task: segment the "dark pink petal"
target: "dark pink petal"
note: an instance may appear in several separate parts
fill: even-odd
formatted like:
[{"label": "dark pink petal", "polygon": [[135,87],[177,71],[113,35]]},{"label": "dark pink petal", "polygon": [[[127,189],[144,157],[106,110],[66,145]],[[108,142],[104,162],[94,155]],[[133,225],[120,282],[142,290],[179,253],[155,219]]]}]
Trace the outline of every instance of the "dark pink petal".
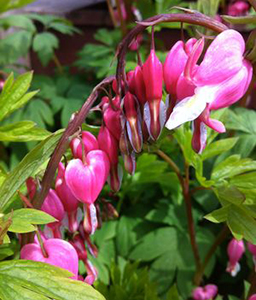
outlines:
[{"label": "dark pink petal", "polygon": [[118,162],[118,142],[111,133],[106,126],[101,126],[98,136],[98,141],[100,149],[106,153],[108,155],[110,163],[113,164],[117,164]]},{"label": "dark pink petal", "polygon": [[55,218],[56,219],[60,221],[64,218],[64,214],[65,214],[63,205],[56,192],[52,189],[50,189],[48,194],[43,203],[41,210],[49,214]]},{"label": "dark pink petal", "polygon": [[109,105],[107,109],[104,111],[103,118],[104,122],[106,126],[114,137],[115,137],[116,141],[120,139],[121,131],[121,122],[120,118],[121,112],[120,110],[115,110]]},{"label": "dark pink petal", "polygon": [[193,130],[192,143],[192,147],[194,150],[196,152],[200,154],[201,154],[204,149],[206,145],[207,135],[207,130],[204,123],[202,122],[198,119],[197,118],[194,122]]},{"label": "dark pink petal", "polygon": [[164,81],[166,88],[167,92],[172,95],[176,95],[176,88],[177,82],[180,76],[184,70],[188,57],[184,49],[184,45],[183,41],[178,41],[171,49],[168,54],[165,60],[164,66],[163,67],[163,71]]},{"label": "dark pink petal", "polygon": [[162,90],[163,76],[163,72],[162,65],[160,61],[157,57],[154,50],[152,49],[147,59],[142,68],[144,81],[145,82],[146,92],[147,101],[161,100],[162,98]]},{"label": "dark pink petal", "polygon": [[[93,150],[95,150],[99,149],[98,141],[94,135],[87,131],[83,131],[82,134],[82,139],[84,147],[85,154]],[[70,145],[73,156],[76,158],[82,159],[82,147],[81,140],[77,138],[75,138],[71,141]]]},{"label": "dark pink petal", "polygon": [[58,168],[58,173],[56,178],[55,187],[56,192],[62,202],[65,211],[70,213],[77,210],[78,206],[78,200],[73,194],[67,185],[65,179],[65,169],[64,165],[60,162]]}]

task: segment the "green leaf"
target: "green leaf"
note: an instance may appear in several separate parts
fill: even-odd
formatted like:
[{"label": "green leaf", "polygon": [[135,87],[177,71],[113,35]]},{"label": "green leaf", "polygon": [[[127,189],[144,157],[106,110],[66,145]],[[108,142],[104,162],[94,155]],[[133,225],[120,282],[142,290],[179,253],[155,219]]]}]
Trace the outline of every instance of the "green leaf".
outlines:
[{"label": "green leaf", "polygon": [[142,238],[130,255],[130,258],[135,260],[150,261],[160,256],[166,252],[172,253],[176,249],[177,245],[177,236],[175,228],[165,227],[167,228],[161,228],[147,234]]},{"label": "green leaf", "polygon": [[216,166],[214,168],[211,177],[211,179],[216,181],[220,181],[224,179],[233,177],[242,173],[248,172],[251,171],[256,170],[256,161],[254,161],[248,158],[242,159],[241,159],[240,155],[232,155]]},{"label": "green leaf", "polygon": [[4,27],[6,29],[10,27],[17,27],[28,30],[34,32],[36,31],[36,28],[32,21],[25,15],[18,15],[14,14],[16,15],[11,15],[4,17],[0,18],[0,26]]},{"label": "green leaf", "polygon": [[26,119],[31,120],[37,123],[37,125],[45,129],[46,125],[53,126],[54,124],[53,112],[47,102],[40,99],[33,99],[35,100],[30,103],[29,103],[27,107],[25,108],[23,116],[23,119]]},{"label": "green leaf", "polygon": [[222,18],[227,22],[233,24],[256,24],[256,16],[254,15],[242,16],[237,17],[226,15],[221,15]]},{"label": "green leaf", "polygon": [[208,145],[207,145],[202,154],[202,160],[205,160],[220,154],[233,148],[236,143],[237,143],[238,139],[237,137],[235,138],[229,138],[216,141]]},{"label": "green leaf", "polygon": [[228,212],[230,208],[230,205],[227,205],[223,207],[214,211],[209,214],[207,214],[204,218],[214,223],[218,223],[225,222],[227,220]]},{"label": "green leaf", "polygon": [[20,75],[13,83],[13,75],[11,74],[8,78],[5,84],[2,92],[0,96],[0,121],[7,117],[10,114],[15,110],[21,107],[22,106],[32,98],[37,92],[38,91],[28,93],[26,94],[27,91],[30,85],[32,78],[32,72],[30,72]]},{"label": "green leaf", "polygon": [[6,179],[0,188],[0,211],[4,211],[10,201],[17,191],[29,176],[36,172],[41,165],[49,158],[53,151],[63,132],[63,130],[59,130],[51,135],[50,137],[46,139],[36,146],[33,150],[29,152],[13,171],[9,173]]},{"label": "green leaf", "polygon": [[22,233],[34,231],[36,228],[32,225],[41,225],[50,223],[55,221],[57,220],[48,214],[42,211],[34,209],[27,209],[23,208],[25,209],[20,209],[16,210],[13,212],[6,215],[5,215],[4,219],[7,220],[11,217],[12,222],[8,230],[9,231],[11,232]]},{"label": "green leaf", "polygon": [[13,260],[0,263],[0,296],[2,300],[29,300],[33,299],[38,300],[54,299],[59,300],[81,300],[79,299],[101,300],[105,299],[102,295],[89,285],[77,280],[67,279],[71,275],[68,271],[55,267],[51,265],[39,262],[22,260]]},{"label": "green leaf", "polygon": [[124,257],[128,255],[131,248],[135,243],[137,239],[136,236],[136,232],[133,230],[139,223],[140,222],[138,218],[133,218],[125,216],[122,216],[119,221],[117,227],[116,240],[116,244],[118,252]]},{"label": "green leaf", "polygon": [[249,241],[253,244],[256,244],[256,222],[253,217],[251,217],[242,207],[234,206],[236,205],[231,205],[229,211],[228,210],[227,224],[228,226],[235,238],[240,239],[244,238]]},{"label": "green leaf", "polygon": [[33,141],[42,140],[48,137],[51,133],[47,131],[44,129],[36,127],[36,123],[29,121],[20,121],[22,122],[17,122],[9,125],[3,126],[0,127],[0,141],[13,141],[18,142]]},{"label": "green leaf", "polygon": [[240,205],[244,202],[246,198],[245,196],[237,187],[233,186],[218,186],[218,188],[214,190],[220,200],[220,202],[224,201],[224,203],[229,202],[236,205]]},{"label": "green leaf", "polygon": [[57,38],[51,33],[47,32],[42,32],[44,33],[40,33],[35,36],[33,42],[33,46],[32,46],[34,51],[37,52],[39,58],[43,65],[45,66],[48,64],[52,57],[54,53],[54,49],[58,48],[59,44],[59,42]]},{"label": "green leaf", "polygon": [[239,141],[233,149],[233,153],[240,153],[244,157],[248,157],[256,145],[256,112],[252,110],[238,107],[233,110],[229,109],[228,111],[227,118],[225,122],[226,129],[234,130],[238,133],[235,134],[239,137]]},{"label": "green leaf", "polygon": [[75,33],[81,33],[81,31],[75,27],[70,24],[66,22],[67,23],[56,22],[52,22],[48,27],[49,29],[53,29],[63,34],[72,35]]},{"label": "green leaf", "polygon": [[0,246],[0,261],[6,258],[7,257],[12,256],[14,253],[13,249],[12,249],[8,243],[8,246],[5,242],[4,244]]},{"label": "green leaf", "polygon": [[8,64],[15,64],[19,58],[24,56],[28,54],[29,49],[31,45],[32,35],[32,31],[21,30],[19,31],[18,31],[8,35],[0,40],[0,64],[4,66]]}]

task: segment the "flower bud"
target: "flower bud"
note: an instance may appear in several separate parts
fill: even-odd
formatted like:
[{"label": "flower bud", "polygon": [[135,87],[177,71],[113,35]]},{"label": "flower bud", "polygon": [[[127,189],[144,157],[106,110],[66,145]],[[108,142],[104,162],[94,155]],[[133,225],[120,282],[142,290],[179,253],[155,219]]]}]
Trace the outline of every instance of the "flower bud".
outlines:
[{"label": "flower bud", "polygon": [[228,265],[226,271],[232,274],[231,275],[231,276],[235,277],[240,270],[240,266],[238,262],[241,258],[245,250],[243,240],[239,241],[234,238],[229,242],[228,246],[227,251],[229,259]]},{"label": "flower bud", "polygon": [[143,141],[142,140],[141,118],[141,116],[140,111],[138,103],[133,95],[129,92],[128,91],[124,98],[124,107],[126,119],[127,119],[126,124],[128,136],[131,144],[135,152],[137,152],[137,153],[141,151]]},{"label": "flower bud", "polygon": [[118,108],[118,110],[115,110],[109,105],[107,109],[104,111],[103,116],[104,124],[105,122],[106,126],[111,133],[115,138],[117,140],[121,139],[120,138],[121,132],[121,122],[120,118],[121,112]]},{"label": "flower bud", "polygon": [[134,175],[136,167],[136,161],[135,154],[133,151],[132,153],[127,155],[128,154],[123,154],[124,165],[125,169],[130,175]]},{"label": "flower bud", "polygon": [[34,200],[33,199],[35,195],[37,190],[37,186],[36,182],[32,177],[28,177],[26,181],[26,185],[28,192],[28,196],[30,200]]}]

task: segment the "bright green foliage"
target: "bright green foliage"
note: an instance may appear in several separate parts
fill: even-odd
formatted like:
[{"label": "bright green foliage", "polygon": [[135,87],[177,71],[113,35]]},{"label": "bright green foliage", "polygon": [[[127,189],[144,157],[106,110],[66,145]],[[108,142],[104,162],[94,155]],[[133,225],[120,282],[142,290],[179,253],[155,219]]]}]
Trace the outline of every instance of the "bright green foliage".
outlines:
[{"label": "bright green foliage", "polygon": [[60,300],[104,300],[104,297],[98,292],[90,286],[80,281],[73,280],[68,278],[71,274],[67,271],[44,263],[24,260],[13,260],[0,263],[0,299],[3,300],[32,300],[30,299],[41,300],[53,299]]},{"label": "bright green foliage", "polygon": [[32,151],[27,154],[24,158],[16,167],[13,171],[8,174],[5,180],[0,188],[0,196],[1,200],[0,205],[0,210],[4,211],[10,203],[17,190],[20,188],[27,178],[37,171],[40,166],[49,158],[53,151],[56,146],[56,144],[60,138],[63,131],[60,130],[49,137],[36,146]]},{"label": "bright green foliage", "polygon": [[29,101],[37,92],[38,91],[27,93],[26,93],[30,86],[32,78],[32,72],[30,72],[19,76],[14,82],[13,74],[10,75],[6,81],[1,94],[0,99],[0,121],[7,117],[9,115],[15,110],[21,107]]},{"label": "bright green foliage", "polygon": [[36,0],[14,0],[16,1],[10,0],[0,0],[0,13],[2,13],[12,9],[16,9],[26,5],[35,1]]},{"label": "bright green foliage", "polygon": [[33,209],[27,209],[23,208],[25,209],[19,209],[12,212],[4,216],[4,220],[8,220],[10,218],[12,222],[9,228],[8,227],[8,231],[18,233],[23,233],[28,232],[35,231],[36,228],[32,225],[41,225],[50,223],[56,221],[53,217],[42,211],[37,210]]}]

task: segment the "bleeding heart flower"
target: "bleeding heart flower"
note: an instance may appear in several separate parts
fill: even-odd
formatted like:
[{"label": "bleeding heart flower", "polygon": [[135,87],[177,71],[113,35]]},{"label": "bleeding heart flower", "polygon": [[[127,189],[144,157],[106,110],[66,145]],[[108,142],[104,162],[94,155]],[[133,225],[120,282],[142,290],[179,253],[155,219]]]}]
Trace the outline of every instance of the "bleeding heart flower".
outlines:
[{"label": "bleeding heart flower", "polygon": [[74,274],[73,279],[77,279],[78,273],[78,256],[76,251],[72,245],[66,241],[59,239],[48,239],[43,242],[43,246],[46,252],[46,257],[44,256],[41,248],[39,244],[35,243],[28,244],[23,247],[20,254],[22,260],[23,259],[43,262],[68,270]]},{"label": "bleeding heart flower", "polygon": [[84,163],[79,159],[74,159],[69,162],[65,174],[65,179],[68,186],[71,191],[76,198],[81,201],[88,204],[92,204],[97,198],[103,187],[109,173],[110,166],[109,161],[107,155],[104,151],[98,150],[93,150],[88,153],[86,157],[86,161]]},{"label": "bleeding heart flower", "polygon": [[238,262],[241,258],[242,256],[245,251],[243,240],[241,240],[239,241],[233,238],[229,243],[228,246],[227,251],[229,258],[229,260],[228,265],[226,271],[230,273],[231,275],[231,276],[235,277],[240,270],[240,265]]},{"label": "bleeding heart flower", "polygon": [[212,284],[209,284],[203,287],[198,287],[193,290],[193,294],[192,296],[194,300],[210,300],[214,298],[217,294],[218,292],[218,288],[217,286]]},{"label": "bleeding heart flower", "polygon": [[210,119],[210,110],[218,109],[229,106],[239,100],[245,93],[248,87],[252,77],[252,66],[250,62],[243,58],[245,46],[244,40],[240,34],[234,30],[227,30],[218,35],[207,50],[202,62],[198,67],[196,64],[203,51],[204,43],[204,39],[198,40],[195,44],[185,66],[184,75],[188,81],[196,87],[193,95],[182,100],[175,106],[166,124],[167,129],[173,129],[188,121],[192,121],[198,118],[206,125],[219,132],[224,132],[225,128],[223,124],[216,120]]},{"label": "bleeding heart flower", "polygon": [[[83,131],[82,134],[82,142],[81,139],[77,138],[72,139],[70,145],[73,156],[82,160],[83,152],[82,152],[84,147],[85,156],[90,151],[99,149],[98,141],[94,135],[87,131]],[[83,141],[83,146],[82,144]]]}]

